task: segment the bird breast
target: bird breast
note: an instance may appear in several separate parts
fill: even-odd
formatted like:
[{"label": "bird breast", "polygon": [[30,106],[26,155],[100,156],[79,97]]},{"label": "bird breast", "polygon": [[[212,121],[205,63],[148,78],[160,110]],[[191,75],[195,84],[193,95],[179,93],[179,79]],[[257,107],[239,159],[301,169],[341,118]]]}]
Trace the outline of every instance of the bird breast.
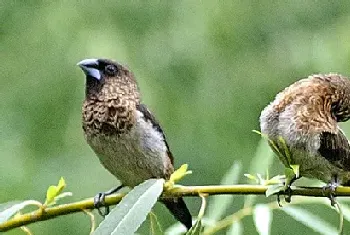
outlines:
[{"label": "bird breast", "polygon": [[[91,118],[95,121],[88,125],[84,124],[85,136],[87,141],[98,157],[101,162],[107,170],[118,178],[124,185],[133,187],[147,179],[152,178],[166,178],[166,175],[173,170],[170,160],[167,155],[167,149],[162,134],[155,129],[152,124],[144,118],[143,114],[135,109],[131,110],[125,107],[127,115],[123,115],[126,120],[124,124],[117,120],[121,120],[120,114],[117,110],[112,122],[108,121],[112,117],[105,117],[101,112],[95,112],[95,117]],[[109,110],[108,104],[104,109]],[[121,130],[120,127],[126,127]]]}]

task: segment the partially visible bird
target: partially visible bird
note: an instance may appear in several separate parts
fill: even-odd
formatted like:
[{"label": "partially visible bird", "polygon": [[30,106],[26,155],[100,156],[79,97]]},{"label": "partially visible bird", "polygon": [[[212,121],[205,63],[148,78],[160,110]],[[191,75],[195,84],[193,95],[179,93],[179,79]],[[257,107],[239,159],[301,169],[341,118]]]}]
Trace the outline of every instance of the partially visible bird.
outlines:
[{"label": "partially visible bird", "polygon": [[[291,154],[291,164],[299,165],[300,176],[318,179],[326,183],[330,186],[343,185],[350,186],[350,146],[348,140],[338,125],[338,122],[346,122],[350,117],[350,82],[347,78],[337,74],[331,74],[325,75],[317,74],[298,81],[286,88],[276,96],[274,101],[269,104],[261,113],[260,120],[261,132],[266,135],[274,142],[278,142],[280,136],[283,138]],[[278,151],[283,152],[283,145],[277,145]],[[285,159],[280,160],[286,165]]]},{"label": "partially visible bird", "polygon": [[[133,73],[124,66],[114,61],[107,59],[86,59],[79,62],[78,65],[84,72],[86,76],[85,100],[83,104],[82,113],[82,124],[86,140],[98,157],[103,166],[111,173],[121,181],[122,185],[118,189],[123,186],[133,187],[150,178],[160,178],[169,179],[170,175],[174,172],[173,158],[164,134],[159,124],[145,105],[141,103],[138,86],[134,77]],[[164,198],[162,201],[175,217],[189,229],[192,225],[192,217],[185,203],[181,197],[175,198]],[[100,194],[102,201],[104,198],[104,193]]]}]

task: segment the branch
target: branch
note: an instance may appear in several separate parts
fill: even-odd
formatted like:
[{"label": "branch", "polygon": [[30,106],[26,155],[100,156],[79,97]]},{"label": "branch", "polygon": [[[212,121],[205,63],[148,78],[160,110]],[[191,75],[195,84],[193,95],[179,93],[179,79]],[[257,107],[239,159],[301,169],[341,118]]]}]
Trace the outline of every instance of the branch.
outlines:
[{"label": "branch", "polygon": [[[84,212],[84,210],[90,210],[95,209],[94,206],[93,198],[89,198],[81,201],[72,203],[59,205],[54,207],[47,208],[43,210],[39,209],[32,212],[21,215],[18,215],[11,219],[1,224],[0,225],[0,232],[4,232],[9,230],[15,228],[30,224],[35,222],[48,220],[58,216],[79,212]],[[229,194],[236,195],[234,194],[245,195],[264,195],[268,187],[267,186],[253,185],[222,185],[218,186],[176,186],[169,190],[164,191],[162,196],[165,197],[194,196],[199,196],[199,194],[210,195]],[[325,193],[323,188],[313,187],[292,187],[291,195],[318,197],[326,197]],[[117,205],[125,194],[115,194],[105,198],[105,206]],[[335,196],[350,196],[350,187],[342,187],[340,186],[336,188]],[[286,194],[281,191],[281,195]]]}]

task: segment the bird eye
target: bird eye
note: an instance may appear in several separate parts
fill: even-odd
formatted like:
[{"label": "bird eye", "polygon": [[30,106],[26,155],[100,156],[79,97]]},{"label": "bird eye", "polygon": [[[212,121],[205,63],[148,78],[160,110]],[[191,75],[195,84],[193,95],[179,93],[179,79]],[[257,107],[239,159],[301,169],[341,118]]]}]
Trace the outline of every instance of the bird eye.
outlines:
[{"label": "bird eye", "polygon": [[105,73],[110,76],[115,76],[117,74],[118,70],[116,67],[117,66],[111,65],[107,65],[105,68]]}]

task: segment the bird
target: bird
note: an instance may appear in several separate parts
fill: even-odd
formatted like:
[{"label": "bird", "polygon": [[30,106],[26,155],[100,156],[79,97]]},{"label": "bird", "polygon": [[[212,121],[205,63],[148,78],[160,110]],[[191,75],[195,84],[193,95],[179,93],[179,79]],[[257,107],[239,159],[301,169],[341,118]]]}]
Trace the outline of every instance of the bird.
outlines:
[{"label": "bird", "polygon": [[[350,145],[348,140],[344,133],[339,126],[339,123],[347,121],[350,117],[350,81],[347,77],[334,73],[329,74],[314,74],[295,82],[276,95],[275,99],[262,110],[260,117],[260,123],[261,133],[266,136],[274,143],[278,143],[272,149],[283,154],[285,145],[288,149],[290,154],[290,163],[283,156],[279,155],[279,158],[287,168],[289,164],[299,165],[299,171],[300,177],[313,178],[320,180],[326,183],[331,190],[330,198],[333,205],[335,187],[341,185],[346,186],[350,186]],[[284,144],[278,144],[281,137],[283,140]]]},{"label": "bird", "polygon": [[[141,102],[139,87],[133,73],[125,66],[111,59],[84,59],[77,64],[82,70],[86,76],[85,95],[85,99],[82,106],[82,127],[86,141],[95,153],[104,167],[121,182],[120,186],[108,192],[97,194],[95,198],[95,207],[103,205],[104,196],[113,193],[125,186],[132,188],[145,181],[152,178],[160,178],[169,179],[174,170],[174,158],[171,152],[164,133],[159,123],[146,105]],[[192,225],[192,217],[182,197],[175,197],[173,198],[162,198],[161,201],[175,217],[179,221],[189,230]]]}]

